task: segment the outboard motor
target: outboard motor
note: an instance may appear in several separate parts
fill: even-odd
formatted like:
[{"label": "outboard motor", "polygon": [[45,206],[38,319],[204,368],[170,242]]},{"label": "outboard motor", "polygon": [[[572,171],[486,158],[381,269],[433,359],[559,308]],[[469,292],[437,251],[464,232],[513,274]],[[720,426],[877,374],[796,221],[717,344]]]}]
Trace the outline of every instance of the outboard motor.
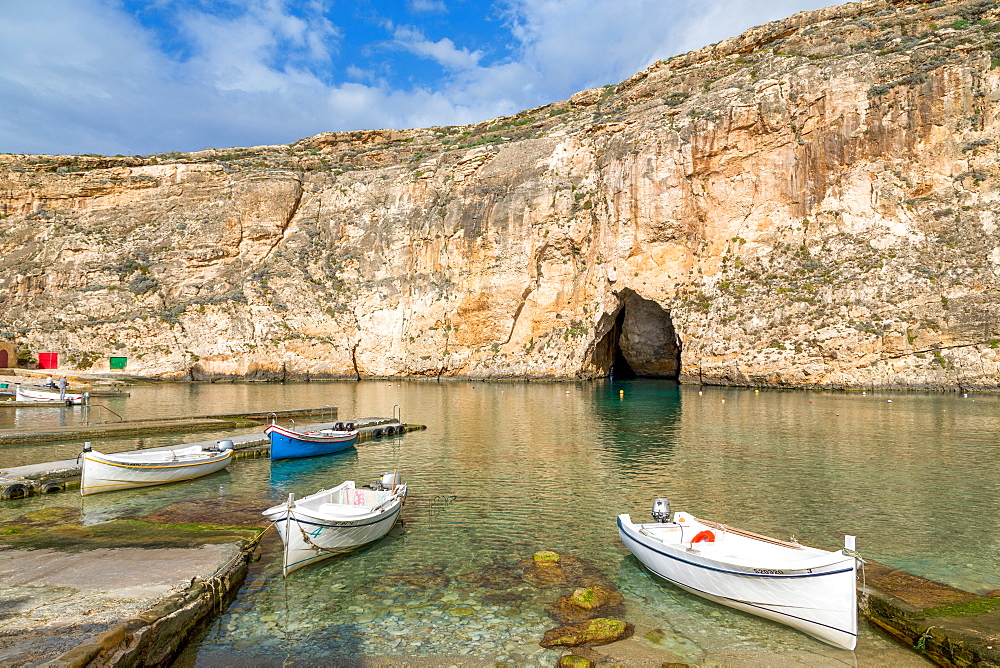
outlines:
[{"label": "outboard motor", "polygon": [[234,446],[233,441],[228,439],[224,439],[216,442],[215,446],[207,448],[203,448],[203,450],[207,451],[224,452],[228,450],[233,450]]},{"label": "outboard motor", "polygon": [[670,504],[668,498],[655,498],[652,509],[652,517],[655,522],[662,523],[666,523],[670,521]]},{"label": "outboard motor", "polygon": [[86,454],[92,451],[91,442],[85,442],[82,451],[76,459],[77,464],[79,464],[81,458]]},{"label": "outboard motor", "polygon": [[376,484],[375,488],[381,490],[388,490],[392,489],[397,485],[401,484],[400,478],[397,472],[388,472],[383,474],[380,479]]}]

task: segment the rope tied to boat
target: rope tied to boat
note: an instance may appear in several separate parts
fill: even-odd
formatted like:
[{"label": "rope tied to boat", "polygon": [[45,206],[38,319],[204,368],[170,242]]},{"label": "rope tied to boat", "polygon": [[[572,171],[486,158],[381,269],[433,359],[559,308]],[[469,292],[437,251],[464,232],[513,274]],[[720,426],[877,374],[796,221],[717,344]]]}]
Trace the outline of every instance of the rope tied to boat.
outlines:
[{"label": "rope tied to boat", "polygon": [[841,551],[846,556],[853,557],[856,561],[856,565],[861,575],[862,584],[861,589],[861,595],[859,603],[860,610],[868,612],[869,608],[869,592],[867,588],[865,566],[867,563],[856,550],[845,547]]}]

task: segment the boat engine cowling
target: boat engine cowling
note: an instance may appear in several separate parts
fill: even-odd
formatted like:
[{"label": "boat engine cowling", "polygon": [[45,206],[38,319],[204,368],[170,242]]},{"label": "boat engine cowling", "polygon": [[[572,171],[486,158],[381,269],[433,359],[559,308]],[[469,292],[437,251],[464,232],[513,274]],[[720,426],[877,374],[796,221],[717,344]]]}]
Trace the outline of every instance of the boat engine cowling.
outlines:
[{"label": "boat engine cowling", "polygon": [[391,489],[401,484],[401,480],[399,474],[396,472],[388,472],[383,474],[376,486],[377,488],[382,490]]},{"label": "boat engine cowling", "polygon": [[652,508],[652,517],[655,522],[666,523],[670,521],[670,504],[668,498],[659,497],[654,500]]},{"label": "boat engine cowling", "polygon": [[218,440],[214,446],[210,446],[206,448],[203,448],[203,451],[214,452],[224,452],[227,450],[233,450],[234,446],[233,441],[228,439]]}]

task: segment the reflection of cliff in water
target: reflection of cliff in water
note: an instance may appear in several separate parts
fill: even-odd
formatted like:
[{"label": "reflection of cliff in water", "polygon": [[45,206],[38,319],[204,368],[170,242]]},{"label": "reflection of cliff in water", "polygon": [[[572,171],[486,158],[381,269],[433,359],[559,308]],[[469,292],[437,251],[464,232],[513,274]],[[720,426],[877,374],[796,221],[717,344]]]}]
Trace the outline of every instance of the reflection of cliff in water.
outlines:
[{"label": "reflection of cliff in water", "polygon": [[659,469],[672,459],[681,417],[681,397],[680,384],[670,380],[638,379],[622,381],[610,381],[598,384],[595,418],[604,449],[621,474],[639,474],[648,469]]}]

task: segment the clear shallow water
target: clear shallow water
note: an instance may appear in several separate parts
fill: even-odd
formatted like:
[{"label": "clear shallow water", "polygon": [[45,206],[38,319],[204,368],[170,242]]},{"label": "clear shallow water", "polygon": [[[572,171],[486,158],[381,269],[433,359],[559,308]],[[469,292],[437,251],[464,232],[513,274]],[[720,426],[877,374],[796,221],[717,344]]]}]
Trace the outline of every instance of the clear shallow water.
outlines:
[{"label": "clear shallow water", "polygon": [[693,387],[653,381],[558,383],[374,382],[356,383],[248,384],[177,384],[136,387],[118,412],[128,415],[176,415],[337,405],[341,418],[389,415],[400,404],[404,421],[427,424],[428,430],[367,444],[339,456],[295,461],[240,460],[223,473],[187,484],[90,497],[57,496],[0,508],[0,521],[44,504],[73,504],[87,523],[144,515],[177,500],[233,498],[255,511],[283,500],[290,491],[302,496],[349,479],[370,483],[384,470],[399,469],[411,487],[403,524],[380,543],[281,578],[277,543],[272,532],[237,601],[180,660],[181,665],[321,663],[332,657],[437,657],[458,655],[550,666],[560,654],[537,646],[543,631],[556,625],[543,608],[573,588],[540,586],[526,577],[525,562],[536,550],[549,549],[579,560],[594,575],[620,588],[627,597],[624,616],[642,631],[663,630],[646,644],[693,663],[800,663],[807,665],[920,665],[920,659],[864,626],[857,653],[835,650],[784,627],[699,600],[651,578],[619,543],[613,517],[624,511],[645,519],[654,496],[669,496],[673,506],[705,518],[834,550],[846,533],[856,534],[864,557],[978,593],[1000,588],[1000,475],[996,467],[999,397],[908,393],[826,393]]}]

